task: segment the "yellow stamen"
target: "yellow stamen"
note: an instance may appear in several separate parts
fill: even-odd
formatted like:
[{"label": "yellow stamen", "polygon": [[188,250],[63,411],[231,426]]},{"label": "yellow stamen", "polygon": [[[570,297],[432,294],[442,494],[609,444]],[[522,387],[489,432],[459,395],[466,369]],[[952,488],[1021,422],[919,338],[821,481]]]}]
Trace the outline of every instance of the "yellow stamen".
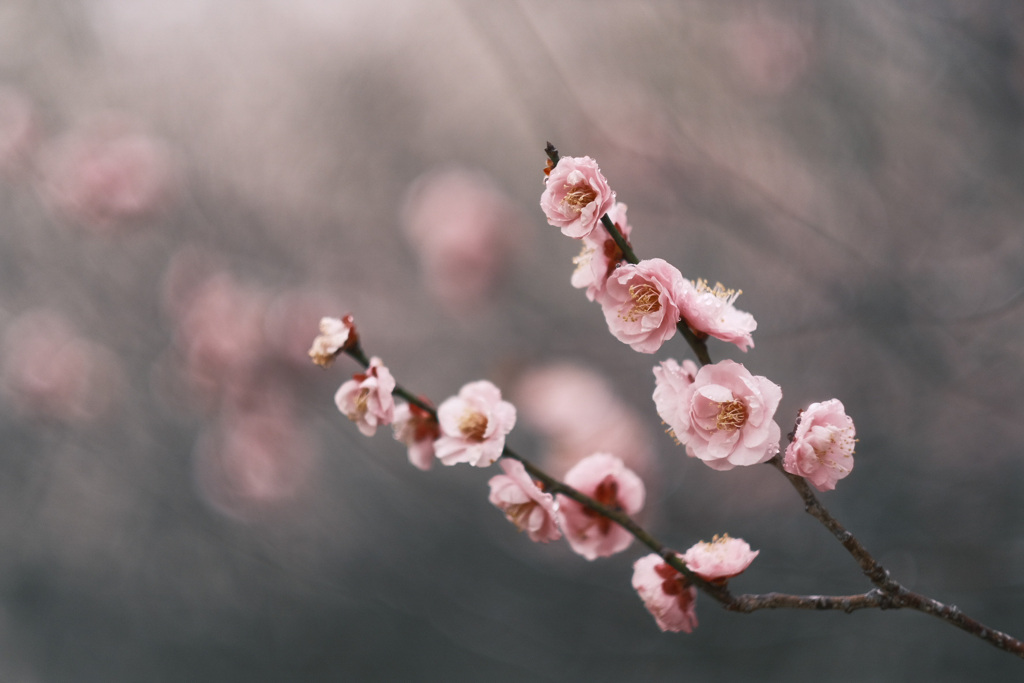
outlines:
[{"label": "yellow stamen", "polygon": [[748,416],[746,406],[740,401],[736,400],[732,400],[721,403],[718,415],[716,421],[716,427],[718,430],[733,431],[742,427],[745,423]]},{"label": "yellow stamen", "polygon": [[460,417],[459,428],[464,437],[472,441],[483,441],[488,424],[488,420],[485,414],[468,410]]}]

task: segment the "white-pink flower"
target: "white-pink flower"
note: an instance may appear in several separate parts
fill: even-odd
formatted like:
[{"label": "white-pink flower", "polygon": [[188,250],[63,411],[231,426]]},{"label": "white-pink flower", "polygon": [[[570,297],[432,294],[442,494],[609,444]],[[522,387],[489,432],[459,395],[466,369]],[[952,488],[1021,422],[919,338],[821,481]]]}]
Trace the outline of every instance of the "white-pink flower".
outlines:
[{"label": "white-pink flower", "polygon": [[714,536],[711,542],[698,542],[686,551],[682,557],[688,568],[705,580],[717,584],[723,584],[729,579],[745,571],[759,552],[751,550],[749,544],[742,540],[724,534]]},{"label": "white-pink flower", "polygon": [[424,471],[431,468],[435,459],[434,442],[440,434],[440,429],[437,421],[430,412],[414,404],[404,403],[395,407],[393,427],[394,438],[408,446],[408,458],[411,464]]},{"label": "white-pink flower", "polygon": [[751,314],[737,309],[733,306],[734,301],[743,292],[729,289],[718,283],[711,288],[704,279],[698,279],[692,286],[686,287],[684,295],[679,298],[680,313],[691,329],[736,345],[743,351],[754,346],[751,334],[757,327],[757,323]]},{"label": "white-pink flower", "polygon": [[662,631],[681,632],[690,633],[698,624],[695,608],[697,593],[696,588],[688,583],[683,575],[666,563],[661,556],[652,553],[634,562],[633,586]]},{"label": "white-pink flower", "polygon": [[[613,271],[623,260],[624,254],[603,224],[599,225],[586,237],[582,238],[583,245],[580,254],[572,260],[577,266],[571,278],[572,286],[579,289],[585,288],[588,299],[594,301],[604,289],[606,281]],[[627,204],[617,202],[607,213],[612,222],[627,241],[632,229],[626,218]]]},{"label": "white-pink flower", "polygon": [[480,467],[489,466],[500,457],[503,450],[506,436],[516,423],[516,410],[512,404],[502,400],[500,390],[489,381],[478,381],[464,385],[458,395],[443,402],[438,409],[438,418],[442,435],[434,443],[436,457],[446,466],[464,462]]},{"label": "white-pink flower", "polygon": [[680,318],[679,299],[687,285],[686,281],[675,267],[663,260],[656,258],[642,261],[635,265],[625,264],[615,269],[607,279],[604,291],[598,298],[610,331],[616,338],[642,353],[655,353],[665,341],[673,336]]},{"label": "white-pink flower", "polygon": [[[632,516],[643,508],[645,497],[645,488],[642,480],[618,458],[606,453],[597,453],[580,460],[565,476],[565,483],[607,507],[620,510]],[[574,500],[559,494],[559,516],[562,529],[573,550],[589,560],[612,555],[625,549],[632,543],[633,536],[618,524]]]},{"label": "white-pink flower", "polygon": [[495,476],[489,480],[490,492],[489,501],[504,512],[506,518],[521,530],[526,532],[534,542],[547,542],[561,538],[561,533],[556,522],[556,513],[553,496],[542,491],[537,483],[532,480],[522,463],[516,460],[504,459],[499,463],[506,474]]},{"label": "white-pink flower", "polygon": [[314,363],[323,367],[329,367],[337,356],[345,349],[353,346],[358,341],[352,315],[347,315],[342,318],[323,317],[319,324],[320,333],[314,340],[308,354]]},{"label": "white-pink flower", "polygon": [[395,407],[393,393],[396,383],[390,372],[378,357],[373,357],[365,373],[358,373],[340,387],[335,396],[335,402],[339,410],[355,423],[363,434],[367,436],[374,435],[378,426],[390,424],[393,420]]},{"label": "white-pink flower", "polygon": [[614,204],[615,196],[595,161],[589,157],[562,157],[546,179],[546,187],[539,202],[550,224],[561,229],[564,235],[577,239],[587,237],[600,222],[602,217]]},{"label": "white-pink flower", "polygon": [[786,472],[807,478],[820,491],[833,490],[838,480],[847,476],[853,468],[854,462],[853,457],[856,440],[856,433],[853,421],[845,412],[843,404],[836,398],[820,403],[813,403],[800,414],[792,442],[787,447],[783,463]]},{"label": "white-pink flower", "polygon": [[781,430],[773,418],[782,395],[781,388],[763,376],[753,376],[743,365],[729,360],[700,368],[688,384],[684,369],[677,372],[664,363],[661,372],[655,371],[656,381],[655,400],[659,415],[691,457],[697,457],[715,470],[728,470],[736,466],[757,464],[767,461],[777,453]]}]

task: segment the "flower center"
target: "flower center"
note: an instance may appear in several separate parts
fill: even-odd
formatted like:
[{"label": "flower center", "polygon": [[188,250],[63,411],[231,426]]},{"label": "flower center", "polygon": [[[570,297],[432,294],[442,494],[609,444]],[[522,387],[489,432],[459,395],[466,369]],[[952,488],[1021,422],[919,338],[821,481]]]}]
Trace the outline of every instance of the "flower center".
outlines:
[{"label": "flower center", "polygon": [[[620,504],[618,498],[618,482],[612,476],[608,476],[599,483],[592,495],[593,499],[606,506],[613,509],[620,509]],[[607,535],[612,527],[613,522],[609,519],[589,508],[584,507],[583,510],[584,515],[593,519],[602,535]]]},{"label": "flower center", "polygon": [[648,282],[636,285],[631,285],[628,290],[631,298],[632,304],[628,312],[620,317],[628,322],[634,322],[643,316],[661,310],[660,292],[657,287]]},{"label": "flower center", "polygon": [[747,420],[748,415],[746,407],[740,400],[734,400],[723,402],[719,405],[719,412],[716,419],[716,430],[733,431],[742,427]]},{"label": "flower center", "polygon": [[695,288],[699,294],[710,294],[728,304],[732,304],[742,294],[742,290],[727,289],[720,283],[716,282],[714,287],[709,286],[705,279],[699,279],[694,282]]},{"label": "flower center", "polygon": [[528,522],[533,510],[537,507],[536,501],[531,500],[526,502],[508,506],[505,511],[507,516],[514,525],[521,530],[526,530]]},{"label": "flower center", "polygon": [[597,196],[597,192],[592,189],[588,184],[580,184],[573,186],[566,185],[568,191],[562,200],[562,204],[567,205],[571,211],[578,213],[582,212],[583,208],[595,200]]},{"label": "flower center", "polygon": [[458,425],[461,433],[466,439],[479,442],[483,441],[488,424],[488,419],[486,415],[475,411],[467,410],[461,417]]}]

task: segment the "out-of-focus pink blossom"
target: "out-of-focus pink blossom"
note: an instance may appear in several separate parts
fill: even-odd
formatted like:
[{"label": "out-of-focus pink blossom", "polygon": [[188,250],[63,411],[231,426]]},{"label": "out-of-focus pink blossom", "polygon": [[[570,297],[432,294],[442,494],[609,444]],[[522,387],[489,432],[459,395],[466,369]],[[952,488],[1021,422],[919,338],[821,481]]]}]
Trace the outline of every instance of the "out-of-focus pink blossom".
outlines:
[{"label": "out-of-focus pink blossom", "polygon": [[506,474],[495,476],[489,480],[490,492],[489,501],[504,512],[506,518],[521,530],[526,532],[534,542],[547,542],[561,538],[561,532],[557,526],[553,495],[542,491],[536,482],[532,480],[520,461],[505,458],[499,463]]},{"label": "out-of-focus pink blossom", "polygon": [[[564,482],[609,508],[621,510],[630,516],[642,510],[645,498],[645,487],[639,476],[625,466],[621,459],[606,453],[596,453],[578,462],[565,476]],[[560,525],[573,550],[589,560],[612,555],[626,549],[632,542],[634,536],[614,522],[568,497],[559,494],[558,499]]]},{"label": "out-of-focus pink blossom", "polygon": [[[583,244],[580,254],[573,259],[576,267],[571,279],[572,286],[579,289],[585,288],[588,299],[594,301],[603,292],[607,279],[624,258],[623,253],[603,224],[597,226],[590,234],[582,239]],[[626,215],[627,207],[624,203],[616,203],[607,212],[610,219],[627,241],[632,229],[628,223]]]},{"label": "out-of-focus pink blossom", "polygon": [[645,422],[635,410],[618,396],[605,378],[591,369],[565,362],[535,368],[521,374],[515,390],[516,403],[522,423],[546,438],[543,445],[545,469],[560,477],[581,459],[593,453],[603,451],[616,453],[628,467],[643,476],[651,465],[654,449],[652,436]]},{"label": "out-of-focus pink blossom", "polygon": [[355,328],[353,316],[347,315],[342,318],[322,317],[319,326],[320,333],[314,340],[308,354],[315,364],[325,367],[329,367],[341,352],[357,343],[358,337]]},{"label": "out-of-focus pink blossom", "polygon": [[416,180],[407,193],[402,214],[405,231],[420,263],[426,288],[452,314],[468,314],[490,299],[508,266],[524,239],[527,227],[519,211],[485,174],[462,169],[430,172]]},{"label": "out-of-focus pink blossom", "polygon": [[712,542],[698,542],[686,551],[682,557],[688,568],[705,580],[717,584],[722,584],[746,570],[760,551],[752,551],[748,543],[740,539],[732,538],[726,534],[714,536]]},{"label": "out-of-focus pink blossom", "polygon": [[691,633],[698,624],[695,608],[697,593],[696,588],[688,583],[683,575],[670,566],[657,554],[653,553],[635,561],[632,583],[647,609],[654,617],[660,629],[664,631]]},{"label": "out-of-focus pink blossom", "polygon": [[777,453],[781,430],[773,418],[782,395],[781,388],[764,377],[751,375],[743,365],[730,360],[700,367],[690,384],[685,368],[677,372],[669,365],[663,364],[661,373],[655,371],[656,381],[655,399],[659,414],[690,457],[697,457],[715,470],[728,470],[736,466],[763,463]]},{"label": "out-of-focus pink blossom", "polygon": [[151,216],[162,208],[172,192],[173,175],[171,155],[165,144],[122,121],[109,120],[70,134],[46,151],[41,168],[43,181],[42,190],[47,199],[66,216],[98,231],[110,231],[140,218]]},{"label": "out-of-focus pink blossom", "polygon": [[560,228],[564,235],[577,239],[587,237],[600,223],[602,216],[610,210],[615,201],[615,196],[595,161],[589,157],[562,157],[546,179],[546,186],[540,201],[541,207],[551,225]]},{"label": "out-of-focus pink blossom", "polygon": [[281,402],[275,401],[268,405],[240,411],[227,411],[199,440],[194,451],[194,470],[198,487],[206,501],[225,514],[242,518],[272,505],[278,505],[294,499],[309,483],[317,459],[317,449],[308,432],[297,423],[290,410],[281,408]]},{"label": "out-of-focus pink blossom", "polygon": [[431,468],[435,459],[434,442],[440,435],[440,428],[438,422],[431,413],[416,405],[407,403],[402,403],[395,407],[393,427],[394,438],[408,446],[408,457],[411,464],[424,471]]},{"label": "out-of-focus pink blossom", "polygon": [[642,261],[636,265],[626,264],[615,269],[607,280],[604,292],[598,298],[610,331],[616,338],[642,353],[655,353],[665,341],[673,336],[680,318],[679,299],[689,284],[675,267],[663,260],[656,258]]},{"label": "out-of-focus pink blossom", "polygon": [[177,321],[175,335],[177,344],[183,354],[184,372],[192,389],[211,406],[220,401],[229,390],[252,377],[266,350],[264,319],[266,308],[266,297],[260,292],[238,283],[227,273],[218,273],[207,278],[186,294],[181,292],[174,294],[177,300],[172,303]]},{"label": "out-of-focus pink blossom", "polygon": [[32,311],[21,316],[11,323],[4,335],[0,373],[0,390],[18,413],[30,416],[51,418],[68,423],[86,423],[105,416],[116,403],[124,387],[123,373],[115,357],[105,348],[82,338],[62,315],[46,311]]},{"label": "out-of-focus pink blossom", "polygon": [[390,372],[378,357],[372,357],[365,373],[358,373],[340,387],[335,396],[335,402],[339,410],[355,423],[363,434],[367,436],[374,435],[378,426],[392,424],[395,408],[393,393],[396,383]]},{"label": "out-of-focus pink blossom", "polygon": [[464,385],[457,396],[449,398],[440,405],[438,412],[441,434],[434,445],[436,456],[445,466],[465,462],[478,467],[489,466],[500,457],[503,450],[506,436],[516,423],[516,409],[511,403],[502,400],[500,390],[489,381],[478,381]]},{"label": "out-of-focus pink blossom", "polygon": [[857,435],[852,419],[846,415],[844,406],[837,398],[819,403],[813,403],[800,414],[793,439],[786,450],[783,463],[785,471],[807,478],[820,491],[833,490],[838,480],[848,476],[854,465],[853,457]]},{"label": "out-of-focus pink blossom", "polygon": [[734,65],[743,85],[758,94],[773,96],[784,94],[793,88],[806,73],[811,65],[814,38],[810,24],[805,21],[785,18],[755,11],[738,18],[728,25],[725,44],[732,54]]},{"label": "out-of-focus pink blossom", "polygon": [[718,282],[712,289],[704,279],[698,279],[692,287],[687,287],[684,295],[679,298],[680,313],[691,329],[737,345],[743,352],[754,345],[751,334],[756,329],[757,323],[751,314],[737,309],[732,305],[741,292],[725,288]]},{"label": "out-of-focus pink blossom", "polygon": [[0,172],[12,173],[28,166],[29,159],[37,137],[37,124],[33,105],[25,95],[12,88],[0,86]]}]

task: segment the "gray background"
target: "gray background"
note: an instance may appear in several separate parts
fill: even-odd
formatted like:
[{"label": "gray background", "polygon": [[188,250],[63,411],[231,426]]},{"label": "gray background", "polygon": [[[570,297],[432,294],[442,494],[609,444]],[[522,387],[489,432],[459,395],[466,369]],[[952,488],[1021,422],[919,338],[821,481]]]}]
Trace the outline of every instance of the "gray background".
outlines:
[{"label": "gray background", "polygon": [[[487,472],[464,467],[417,471],[386,432],[368,440],[333,409],[332,392],[355,368],[347,361],[326,373],[276,359],[255,371],[259,396],[282,394],[311,453],[292,493],[265,504],[218,499],[197,484],[198,443],[224,423],[224,403],[203,404],[188,389],[179,327],[166,302],[169,264],[189,257],[263,297],[314,291],[338,313],[355,312],[368,353],[382,356],[403,385],[439,401],[483,376],[510,387],[524,367],[565,358],[597,369],[642,416],[658,453],[646,520],[659,537],[679,549],[727,530],[762,552],[749,572],[732,583],[739,592],[860,593],[868,587],[842,549],[807,515],[784,479],[766,467],[719,474],[686,457],[661,431],[650,397],[654,361],[687,353],[676,339],[654,357],[637,355],[608,335],[599,310],[568,282],[577,245],[546,225],[538,207],[546,139],[568,154],[594,156],[629,211],[639,255],[665,257],[687,274],[745,290],[737,305],[758,318],[754,351],[712,343],[713,358],[733,357],[784,387],[778,419],[787,433],[798,407],[839,396],[859,428],[856,470],[823,500],[902,581],[999,628],[1024,637],[1024,549],[1022,384],[1024,13],[1015,2],[567,2],[67,1],[5,0],[0,7],[0,77],[34,104],[40,148],[101,111],[123,111],[174,150],[176,189],[164,210],[113,234],[95,234],[49,208],[33,171],[10,174],[0,186],[0,330],[40,307],[58,313],[114,357],[121,377],[113,408],[87,423],[25,411],[6,393],[0,427],[0,681],[315,681],[1010,680],[1020,676],[1021,662],[924,614],[890,612],[729,614],[700,598],[700,626],[692,635],[659,633],[629,585],[640,549],[589,564],[562,545],[534,546],[486,502]],[[486,301],[457,315],[431,298],[401,224],[402,197],[420,174],[453,163],[486,172],[525,217],[506,277]],[[509,440],[525,454],[543,447],[525,424]],[[296,344],[309,344],[318,312],[306,311]]]}]

